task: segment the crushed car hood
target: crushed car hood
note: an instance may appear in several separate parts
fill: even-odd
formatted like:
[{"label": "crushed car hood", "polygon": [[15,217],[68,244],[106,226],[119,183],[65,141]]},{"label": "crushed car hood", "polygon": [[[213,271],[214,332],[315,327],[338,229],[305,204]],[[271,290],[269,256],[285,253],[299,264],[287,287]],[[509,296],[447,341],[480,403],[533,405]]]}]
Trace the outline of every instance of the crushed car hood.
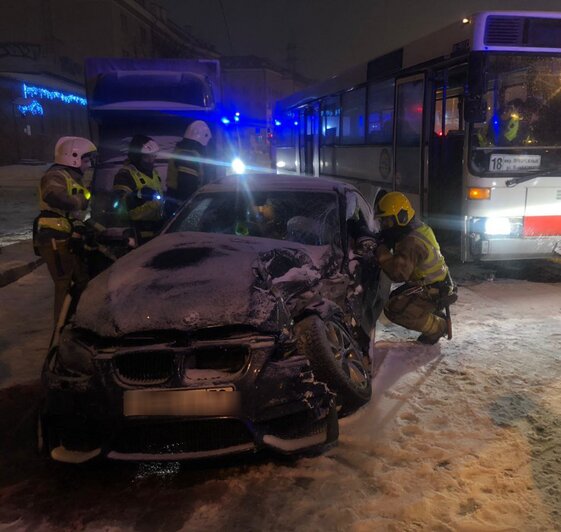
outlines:
[{"label": "crushed car hood", "polygon": [[135,332],[155,330],[193,330],[217,326],[248,325],[263,331],[273,331],[281,328],[279,307],[280,301],[290,297],[291,292],[317,284],[326,268],[333,265],[333,250],[327,246],[307,246],[302,244],[258,238],[206,233],[172,233],[163,235],[123,257],[107,270],[91,281],[81,298],[73,321],[75,327],[83,328],[105,337],[119,336]]}]

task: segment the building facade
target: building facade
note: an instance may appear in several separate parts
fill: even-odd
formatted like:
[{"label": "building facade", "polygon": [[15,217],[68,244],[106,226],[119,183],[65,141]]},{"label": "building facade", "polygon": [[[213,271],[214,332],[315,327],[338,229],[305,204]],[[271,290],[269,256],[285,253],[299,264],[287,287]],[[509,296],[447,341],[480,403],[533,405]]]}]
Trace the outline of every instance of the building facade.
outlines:
[{"label": "building facade", "polygon": [[150,0],[19,0],[2,4],[0,22],[0,160],[0,164],[9,164],[21,161],[50,161],[57,138],[64,135],[88,136],[87,108],[85,99],[83,62],[85,57],[120,57],[217,58],[218,54],[210,45],[194,38],[168,18],[165,9]]}]

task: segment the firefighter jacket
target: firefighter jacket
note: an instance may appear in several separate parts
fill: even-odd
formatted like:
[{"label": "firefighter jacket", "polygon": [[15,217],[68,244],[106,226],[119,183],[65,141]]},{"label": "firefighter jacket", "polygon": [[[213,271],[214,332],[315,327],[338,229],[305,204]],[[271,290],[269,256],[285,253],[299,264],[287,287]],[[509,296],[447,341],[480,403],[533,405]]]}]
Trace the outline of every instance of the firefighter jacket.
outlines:
[{"label": "firefighter jacket", "polygon": [[391,280],[395,282],[406,282],[410,284],[429,285],[443,281],[448,277],[448,268],[440,251],[440,247],[431,228],[422,222],[415,222],[412,229],[396,242],[393,255],[384,244],[380,245],[376,251],[376,256],[381,267]]},{"label": "firefighter jacket", "polygon": [[45,240],[49,241],[53,238],[62,240],[70,237],[73,231],[73,226],[77,223],[81,223],[87,209],[91,195],[88,189],[82,184],[82,173],[71,167],[55,164],[48,169],[41,179],[38,192],[40,214],[36,221],[37,237],[40,241]]},{"label": "firefighter jacket", "polygon": [[184,139],[177,144],[168,164],[168,171],[166,180],[167,192],[168,196],[180,201],[187,201],[194,193],[204,182],[203,169],[200,160],[203,147],[198,143],[189,139]]},{"label": "firefighter jacket", "polygon": [[125,214],[131,222],[160,222],[163,217],[163,194],[162,181],[156,170],[153,170],[152,176],[148,176],[139,170],[131,163],[127,163],[117,174],[114,179],[113,190],[119,198],[116,205],[121,214]]}]

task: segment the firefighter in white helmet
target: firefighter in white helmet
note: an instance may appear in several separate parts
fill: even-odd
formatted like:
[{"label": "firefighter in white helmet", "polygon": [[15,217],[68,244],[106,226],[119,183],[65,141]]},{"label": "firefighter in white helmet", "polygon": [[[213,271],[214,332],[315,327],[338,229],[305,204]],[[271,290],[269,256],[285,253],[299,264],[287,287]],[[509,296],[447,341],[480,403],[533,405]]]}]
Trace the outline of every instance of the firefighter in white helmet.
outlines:
[{"label": "firefighter in white helmet", "polygon": [[153,139],[145,135],[134,135],[129,145],[128,157],[124,165],[115,176],[113,185],[114,199],[113,206],[122,220],[130,224],[135,232],[138,243],[143,243],[154,237],[160,230],[164,219],[163,215],[164,197],[162,181],[154,166],[160,148]]},{"label": "firefighter in white helmet", "polygon": [[166,182],[166,192],[169,216],[173,213],[179,205],[188,200],[201,185],[205,184],[204,165],[202,160],[206,155],[206,150],[212,135],[208,126],[203,120],[194,120],[187,128],[181,141],[177,143],[173,153],[169,160]]},{"label": "firefighter in white helmet", "polygon": [[38,194],[40,214],[34,221],[34,244],[36,251],[45,261],[55,285],[55,294],[54,317],[56,322],[61,311],[64,299],[72,283],[78,294],[84,289],[88,281],[87,269],[79,251],[79,247],[72,244],[82,239],[83,231],[83,222],[92,193],[84,186],[83,180],[84,172],[94,164],[98,149],[89,139],[78,137],[61,137],[56,144],[54,152],[54,163],[41,178]]}]

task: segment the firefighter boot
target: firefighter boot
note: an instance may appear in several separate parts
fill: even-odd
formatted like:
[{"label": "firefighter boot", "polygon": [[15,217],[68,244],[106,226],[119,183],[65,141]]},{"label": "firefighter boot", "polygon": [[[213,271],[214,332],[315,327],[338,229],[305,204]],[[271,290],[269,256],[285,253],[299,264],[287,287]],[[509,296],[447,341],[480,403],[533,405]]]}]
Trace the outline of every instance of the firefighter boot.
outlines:
[{"label": "firefighter boot", "polygon": [[437,343],[442,336],[446,335],[447,331],[447,324],[445,319],[437,315],[431,314],[427,320],[427,322],[421,334],[417,339],[420,343],[432,345]]}]

